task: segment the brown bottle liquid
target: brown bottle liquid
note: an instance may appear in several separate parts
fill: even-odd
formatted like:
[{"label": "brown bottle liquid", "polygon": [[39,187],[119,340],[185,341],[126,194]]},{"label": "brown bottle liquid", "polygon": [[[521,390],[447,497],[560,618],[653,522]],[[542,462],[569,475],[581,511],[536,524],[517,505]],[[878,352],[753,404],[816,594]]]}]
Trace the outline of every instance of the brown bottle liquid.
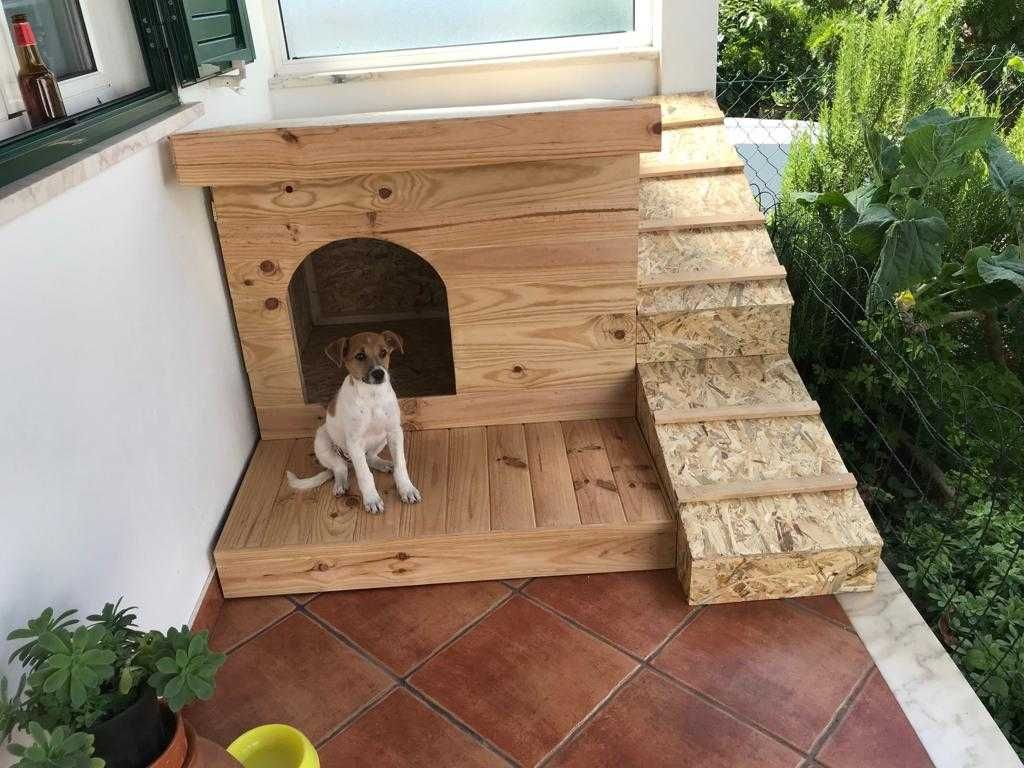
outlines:
[{"label": "brown bottle liquid", "polygon": [[39,52],[33,31],[25,15],[17,14],[12,17],[12,31],[19,63],[18,81],[31,126],[35,128],[65,117],[66,113],[56,77],[43,61]]}]

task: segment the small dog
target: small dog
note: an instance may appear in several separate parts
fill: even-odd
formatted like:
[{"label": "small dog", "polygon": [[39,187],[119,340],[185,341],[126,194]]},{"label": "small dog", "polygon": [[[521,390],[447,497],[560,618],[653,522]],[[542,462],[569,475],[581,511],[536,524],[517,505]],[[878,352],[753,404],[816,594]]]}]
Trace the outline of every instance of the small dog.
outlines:
[{"label": "small dog", "polygon": [[[380,333],[360,333],[333,341],[324,349],[327,356],[348,374],[327,408],[326,422],[316,431],[314,446],[316,458],[325,470],[310,478],[300,479],[291,471],[287,472],[288,483],[294,490],[312,490],[334,477],[333,493],[337,496],[344,496],[349,486],[347,461],[351,461],[366,512],[381,515],[384,507],[370,470],[393,472],[399,497],[404,503],[415,504],[423,498],[410,479],[406,461],[398,400],[391,384],[388,370],[391,354],[396,350],[404,354],[403,340],[391,330]],[[379,455],[385,446],[389,446],[393,461],[383,460]]]}]

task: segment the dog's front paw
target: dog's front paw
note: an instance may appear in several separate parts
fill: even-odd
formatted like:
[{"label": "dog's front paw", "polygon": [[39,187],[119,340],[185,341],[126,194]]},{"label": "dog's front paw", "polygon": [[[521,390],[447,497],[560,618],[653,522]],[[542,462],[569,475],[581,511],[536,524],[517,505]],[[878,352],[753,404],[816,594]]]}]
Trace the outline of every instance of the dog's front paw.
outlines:
[{"label": "dog's front paw", "polygon": [[365,511],[371,514],[378,515],[383,513],[384,509],[383,501],[379,495],[375,495],[373,496],[368,496],[364,498],[364,507]]},{"label": "dog's front paw", "polygon": [[343,497],[346,493],[348,489],[348,484],[347,480],[341,480],[336,478],[333,487],[333,495],[336,497]]},{"label": "dog's front paw", "polygon": [[416,487],[410,484],[407,487],[399,488],[399,496],[402,502],[409,504],[414,504],[422,501],[422,495]]}]

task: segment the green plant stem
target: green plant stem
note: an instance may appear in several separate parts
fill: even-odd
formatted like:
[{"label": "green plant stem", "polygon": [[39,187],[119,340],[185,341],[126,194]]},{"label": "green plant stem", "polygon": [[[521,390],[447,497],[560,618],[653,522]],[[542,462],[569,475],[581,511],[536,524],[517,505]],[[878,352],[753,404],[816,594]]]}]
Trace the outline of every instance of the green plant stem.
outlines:
[{"label": "green plant stem", "polygon": [[916,334],[923,334],[932,329],[956,322],[964,320],[977,318],[981,316],[978,312],[971,310],[965,310],[951,312],[932,321],[916,323],[911,326],[911,331]]},{"label": "green plant stem", "polygon": [[1003,367],[1007,367],[1006,350],[1001,327],[996,313],[990,310],[981,312],[982,329],[987,351],[991,360]]}]

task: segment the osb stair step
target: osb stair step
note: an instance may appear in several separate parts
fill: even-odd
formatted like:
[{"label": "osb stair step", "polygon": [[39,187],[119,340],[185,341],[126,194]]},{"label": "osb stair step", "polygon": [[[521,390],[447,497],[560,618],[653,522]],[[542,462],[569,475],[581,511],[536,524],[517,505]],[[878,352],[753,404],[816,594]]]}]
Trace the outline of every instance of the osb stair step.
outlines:
[{"label": "osb stair step", "polygon": [[744,227],[764,226],[766,220],[762,213],[737,212],[695,216],[682,216],[641,220],[638,230],[643,233],[705,229]]},{"label": "osb stair step", "polygon": [[744,420],[819,415],[819,407],[810,397],[794,365],[787,355],[756,356],[642,364],[638,366],[638,379],[640,395],[656,424],[687,424],[731,420]]},{"label": "osb stair step", "polygon": [[782,265],[769,265],[767,266],[737,267],[729,269],[707,269],[702,271],[665,273],[650,275],[639,275],[638,280],[638,288],[645,289],[713,285],[743,282],[756,282],[783,279],[788,275]]},{"label": "osb stair step", "polygon": [[[818,416],[798,413],[817,410],[789,357],[783,354],[737,358],[644,364],[639,365],[638,416],[657,468],[680,518],[678,569],[691,603],[708,603],[820,594],[871,589],[882,543],[855,489],[856,479],[848,472]],[[757,415],[775,410],[792,413],[782,417]]]},{"label": "osb stair step", "polygon": [[746,165],[740,158],[684,163],[673,163],[662,160],[656,155],[641,155],[639,175],[641,180],[647,179],[682,178],[690,176],[736,172],[743,171]]}]

